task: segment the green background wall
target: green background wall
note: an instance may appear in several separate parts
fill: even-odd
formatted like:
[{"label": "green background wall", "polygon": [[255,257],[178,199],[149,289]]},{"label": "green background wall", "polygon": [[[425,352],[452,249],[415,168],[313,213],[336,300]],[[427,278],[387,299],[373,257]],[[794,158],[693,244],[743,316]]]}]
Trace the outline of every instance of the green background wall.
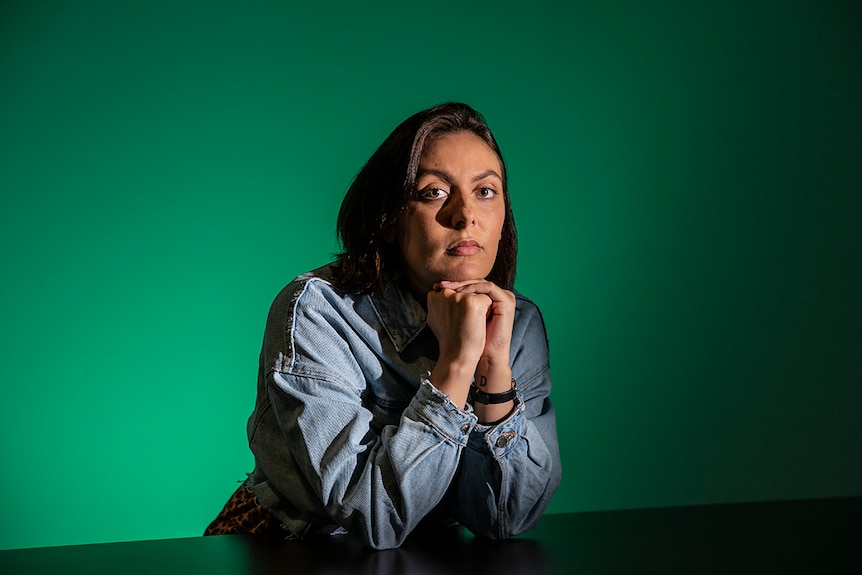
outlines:
[{"label": "green background wall", "polygon": [[5,0],[0,6],[0,379],[0,549],[198,535],[252,464],[243,429],[253,403],[257,358],[266,311],[273,296],[292,276],[328,261],[336,248],[333,227],[340,200],[353,175],[396,123],[415,111],[445,100],[466,100],[485,114],[506,154],[523,248],[517,287],[544,308],[550,342],[565,477],[551,512],[862,494],[862,224],[862,10],[858,1],[574,2],[381,2],[374,9],[358,2],[130,2]]}]

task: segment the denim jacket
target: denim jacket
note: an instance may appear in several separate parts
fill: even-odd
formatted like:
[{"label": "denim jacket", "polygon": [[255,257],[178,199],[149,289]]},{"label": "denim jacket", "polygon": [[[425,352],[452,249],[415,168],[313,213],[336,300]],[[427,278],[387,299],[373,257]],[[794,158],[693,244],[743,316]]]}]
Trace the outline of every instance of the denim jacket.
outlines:
[{"label": "denim jacket", "polygon": [[549,398],[550,387],[548,349],[543,320],[536,305],[518,294],[510,359],[518,393],[514,411],[497,425],[480,425],[470,405],[457,406],[426,379],[438,355],[438,341],[427,326],[425,310],[394,281],[370,295],[343,293],[330,284],[331,265],[295,278],[276,298],[269,313],[260,360],[256,405],[248,423],[248,438],[256,463],[249,482],[259,504],[274,514],[292,536],[348,531],[372,548],[396,548],[420,522],[455,520],[480,537],[507,538],[534,528],[561,479],[554,411]]}]

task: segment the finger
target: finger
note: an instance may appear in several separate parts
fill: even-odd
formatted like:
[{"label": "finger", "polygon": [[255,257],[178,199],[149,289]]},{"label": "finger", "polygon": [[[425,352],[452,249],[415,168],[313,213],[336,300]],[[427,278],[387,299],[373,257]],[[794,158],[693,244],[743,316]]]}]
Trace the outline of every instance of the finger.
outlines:
[{"label": "finger", "polygon": [[438,282],[433,285],[434,289],[440,290],[445,289],[457,290],[465,286],[486,281],[482,279],[473,279],[471,280],[465,280],[455,281],[443,280]]},{"label": "finger", "polygon": [[466,294],[483,294],[488,295],[494,302],[514,302],[515,297],[513,292],[501,288],[492,282],[482,280],[473,282],[465,283],[457,288],[446,285],[448,289],[454,289],[457,293]]},{"label": "finger", "polygon": [[442,281],[437,284],[443,289],[449,289],[463,293],[467,291],[482,293],[489,291],[490,287],[496,285],[484,279],[473,279],[475,280],[453,281]]}]

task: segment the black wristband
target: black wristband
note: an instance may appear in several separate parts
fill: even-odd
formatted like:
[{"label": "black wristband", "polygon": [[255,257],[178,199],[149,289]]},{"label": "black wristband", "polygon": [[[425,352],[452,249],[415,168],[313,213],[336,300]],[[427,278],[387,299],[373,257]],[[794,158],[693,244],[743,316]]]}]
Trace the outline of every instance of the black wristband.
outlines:
[{"label": "black wristband", "polygon": [[473,402],[487,405],[504,403],[516,399],[516,383],[514,379],[512,379],[512,388],[508,391],[500,393],[490,393],[490,394],[480,390],[474,386],[471,386],[471,397]]}]

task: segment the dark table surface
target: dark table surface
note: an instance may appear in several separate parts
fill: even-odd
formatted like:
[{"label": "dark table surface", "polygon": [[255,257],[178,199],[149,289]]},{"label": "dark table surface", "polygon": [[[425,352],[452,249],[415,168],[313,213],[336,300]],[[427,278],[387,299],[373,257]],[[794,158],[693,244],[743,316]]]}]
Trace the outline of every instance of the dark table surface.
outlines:
[{"label": "dark table surface", "polygon": [[395,574],[420,575],[469,573],[473,575],[671,573],[862,573],[862,497],[797,501],[748,503],[545,515],[537,529],[509,541],[476,540],[461,529],[411,538],[400,549],[381,551],[366,550],[349,537],[335,537],[297,542],[266,542],[250,536],[220,536],[0,551],[0,574],[180,574]]}]

